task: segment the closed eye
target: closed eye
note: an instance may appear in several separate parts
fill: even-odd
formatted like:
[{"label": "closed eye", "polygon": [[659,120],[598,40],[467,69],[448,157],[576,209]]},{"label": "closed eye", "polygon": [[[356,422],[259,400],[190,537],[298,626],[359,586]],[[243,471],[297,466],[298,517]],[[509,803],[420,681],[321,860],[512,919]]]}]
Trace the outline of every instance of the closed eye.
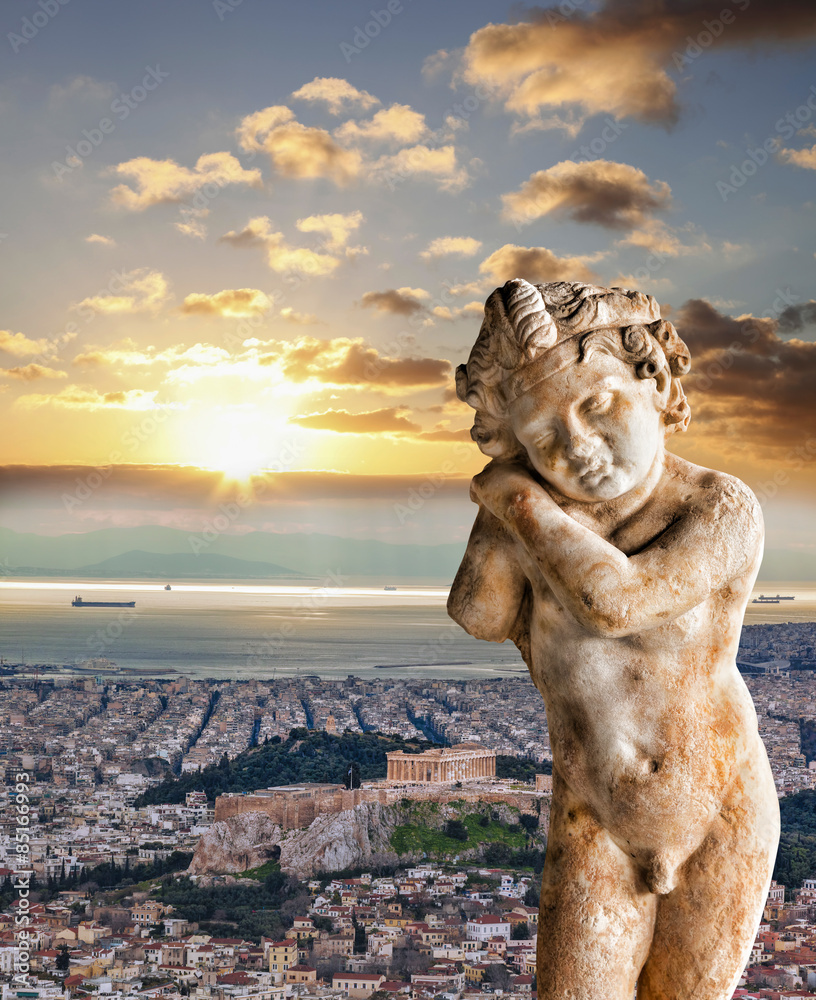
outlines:
[{"label": "closed eye", "polygon": [[534,442],[537,448],[542,448],[549,446],[552,442],[554,438],[554,432],[550,431],[539,436]]},{"label": "closed eye", "polygon": [[602,412],[609,408],[612,402],[614,393],[610,392],[603,392],[592,396],[585,400],[583,406],[586,411],[595,412]]}]

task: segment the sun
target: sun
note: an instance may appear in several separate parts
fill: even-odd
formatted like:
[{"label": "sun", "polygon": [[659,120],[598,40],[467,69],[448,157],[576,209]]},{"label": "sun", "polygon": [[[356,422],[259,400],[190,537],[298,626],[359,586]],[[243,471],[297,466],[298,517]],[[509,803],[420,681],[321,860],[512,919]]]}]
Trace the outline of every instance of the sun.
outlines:
[{"label": "sun", "polygon": [[209,467],[222,473],[225,480],[244,483],[249,481],[253,475],[257,474],[263,470],[266,464],[266,455],[256,441],[236,435],[225,441],[219,442],[212,452],[207,463]]}]

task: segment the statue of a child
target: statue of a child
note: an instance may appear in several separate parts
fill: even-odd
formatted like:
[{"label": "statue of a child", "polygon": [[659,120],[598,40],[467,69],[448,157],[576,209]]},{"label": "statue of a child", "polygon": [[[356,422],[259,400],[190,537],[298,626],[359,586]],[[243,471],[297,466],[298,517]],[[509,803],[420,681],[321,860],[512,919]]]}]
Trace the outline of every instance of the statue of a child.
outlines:
[{"label": "statue of a child", "polygon": [[451,616],[476,638],[515,641],[546,704],[553,754],[553,801],[541,899],[537,974],[540,999],[631,1000],[637,983],[638,1000],[729,1000],[748,958],[767,894],[779,833],[779,804],[752,701],[734,663],[744,611],[761,560],[764,534],[759,504],[746,485],[728,475],[694,465],[664,451],[664,437],[687,426],[690,410],[678,378],[689,369],[689,351],[650,295],[565,282],[535,286],[517,278],[489,295],[481,331],[467,363],[457,370],[457,394],[477,410],[472,437],[493,461],[472,481],[471,496],[480,508],[447,605]]}]

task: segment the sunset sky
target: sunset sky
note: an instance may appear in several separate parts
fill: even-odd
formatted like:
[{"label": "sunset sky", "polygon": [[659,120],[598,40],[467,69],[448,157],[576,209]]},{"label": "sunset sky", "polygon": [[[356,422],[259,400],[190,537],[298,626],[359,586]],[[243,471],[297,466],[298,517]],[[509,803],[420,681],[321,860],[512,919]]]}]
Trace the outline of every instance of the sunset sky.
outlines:
[{"label": "sunset sky", "polygon": [[[690,460],[738,474],[760,493],[773,546],[816,552],[812,513],[816,481],[816,62],[813,0],[570,0],[550,8],[503,3],[382,0],[376,3],[245,0],[26,0],[3,6],[0,72],[3,297],[0,332],[2,526],[48,534],[148,523],[195,529],[250,472],[271,484],[234,530],[314,531],[406,542],[464,539],[473,517],[466,482],[486,461],[469,439],[470,413],[452,394],[452,370],[468,356],[488,293],[509,278],[590,280],[654,293],[692,350],[691,429],[671,446]],[[105,481],[76,507],[63,501],[98,466]],[[402,517],[394,510],[424,484],[422,508]]]}]

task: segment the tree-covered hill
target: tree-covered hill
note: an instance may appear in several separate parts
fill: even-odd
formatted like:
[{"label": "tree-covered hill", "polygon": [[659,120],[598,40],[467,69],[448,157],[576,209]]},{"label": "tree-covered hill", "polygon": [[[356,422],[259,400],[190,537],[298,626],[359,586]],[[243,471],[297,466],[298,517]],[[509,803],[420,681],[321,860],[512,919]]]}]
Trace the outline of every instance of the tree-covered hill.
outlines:
[{"label": "tree-covered hill", "polygon": [[169,779],[140,796],[136,805],[183,802],[188,791],[204,790],[211,802],[217,795],[229,792],[249,792],[263,788],[307,782],[344,784],[349,785],[351,769],[355,787],[361,781],[385,779],[387,772],[387,753],[399,750],[416,753],[432,748],[433,744],[423,740],[406,740],[399,736],[383,735],[377,733],[332,735],[324,732],[297,728],[291,731],[288,738],[250,748],[230,761],[224,756],[220,763],[175,779]]},{"label": "tree-covered hill", "polygon": [[[138,798],[136,806],[183,802],[187,793],[194,790],[205,790],[209,801],[226,792],[250,792],[258,789],[298,783],[332,783],[349,785],[350,775],[357,787],[361,781],[384,780],[387,774],[387,753],[400,750],[413,754],[433,748],[434,744],[418,738],[407,740],[400,736],[375,733],[334,735],[297,727],[282,741],[278,739],[249,749],[230,761],[224,756],[219,764],[176,778],[170,777]],[[545,767],[525,760],[500,755],[497,759],[497,775],[501,777],[533,782],[536,772],[543,772]]]},{"label": "tree-covered hill", "polygon": [[789,887],[799,887],[805,878],[816,878],[816,790],[808,789],[784,798],[780,802],[782,834],[773,877],[779,882]]}]

